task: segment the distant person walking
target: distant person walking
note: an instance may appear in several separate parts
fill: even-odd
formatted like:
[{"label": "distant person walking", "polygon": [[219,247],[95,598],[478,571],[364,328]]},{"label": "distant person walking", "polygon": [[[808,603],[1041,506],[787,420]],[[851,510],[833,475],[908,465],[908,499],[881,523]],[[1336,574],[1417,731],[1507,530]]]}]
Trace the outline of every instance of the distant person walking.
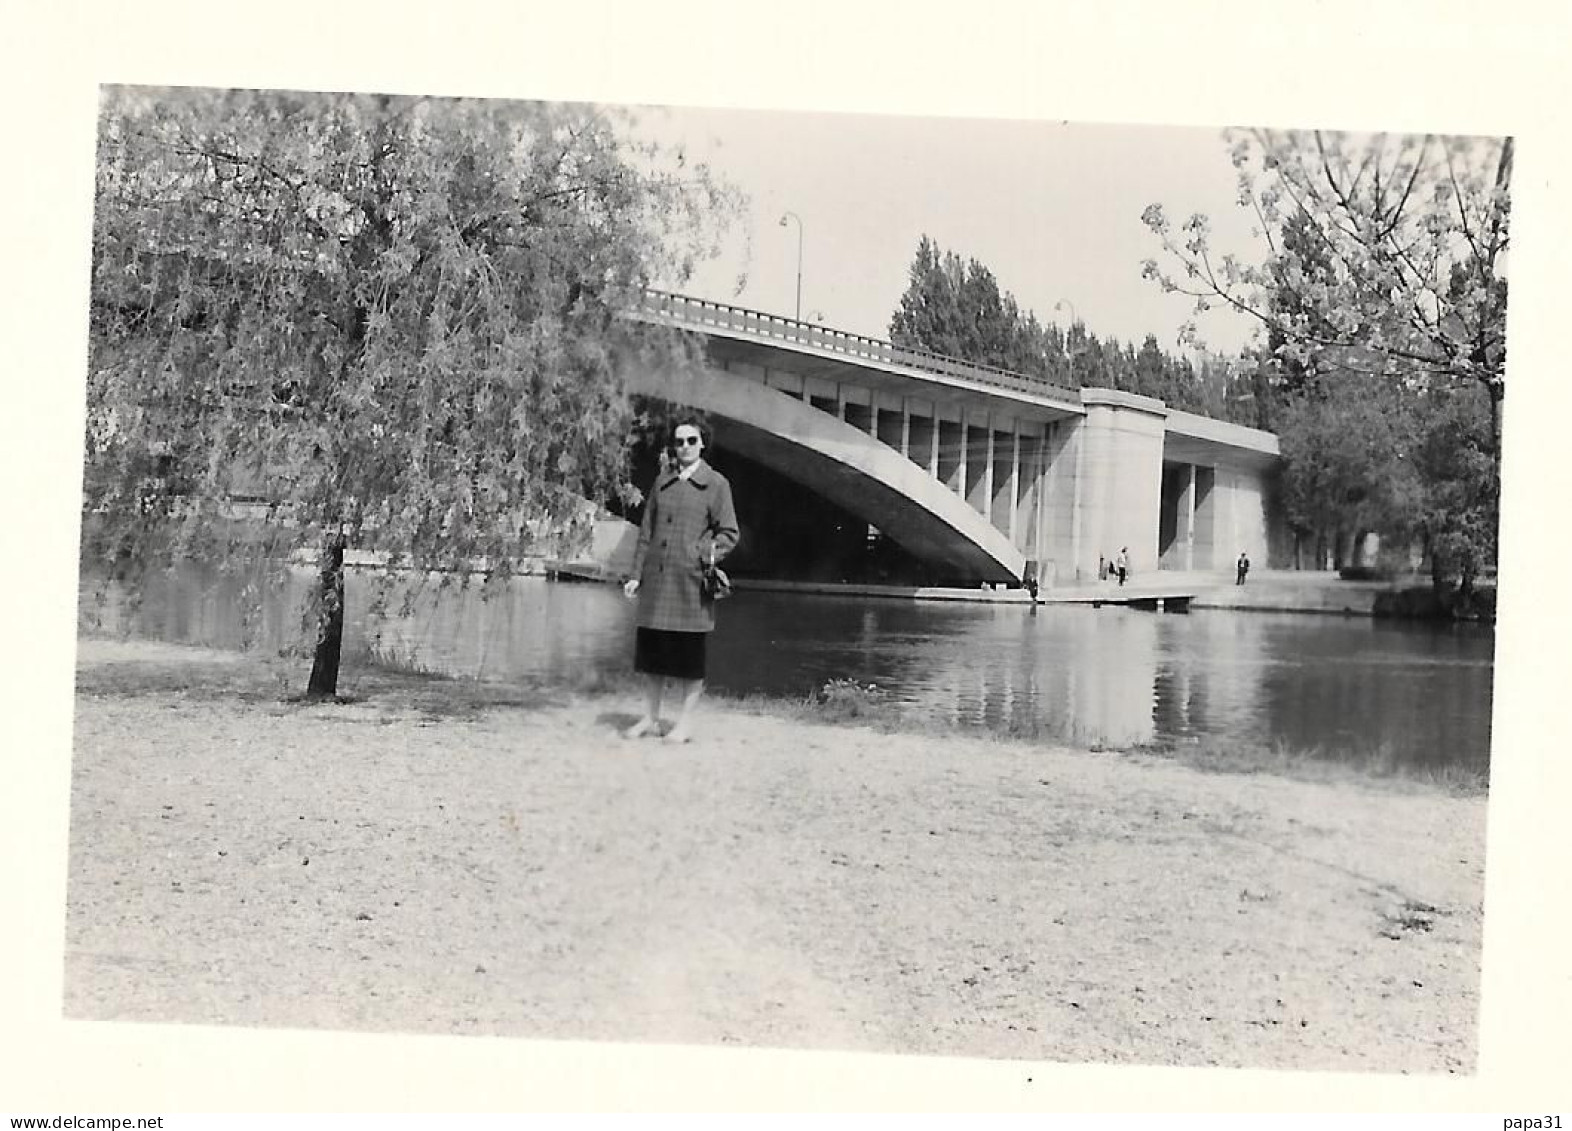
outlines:
[{"label": "distant person walking", "polygon": [[1250,562],[1245,552],[1242,552],[1238,560],[1236,568],[1236,585],[1243,586],[1250,568]]},{"label": "distant person walking", "polygon": [[1119,586],[1123,586],[1126,582],[1129,570],[1128,553],[1127,547],[1122,547],[1115,558],[1114,567],[1118,577]]},{"label": "distant person walking", "polygon": [[636,624],[635,669],[647,677],[645,714],[622,734],[630,739],[659,731],[665,686],[669,679],[681,690],[679,714],[664,738],[669,742],[686,742],[691,738],[690,716],[702,693],[707,661],[707,637],[715,626],[714,601],[703,592],[706,569],[725,558],[739,542],[739,532],[729,481],[701,458],[705,445],[701,428],[690,420],[675,425],[672,438],[676,464],[660,472],[648,495],[626,595],[639,600]]}]

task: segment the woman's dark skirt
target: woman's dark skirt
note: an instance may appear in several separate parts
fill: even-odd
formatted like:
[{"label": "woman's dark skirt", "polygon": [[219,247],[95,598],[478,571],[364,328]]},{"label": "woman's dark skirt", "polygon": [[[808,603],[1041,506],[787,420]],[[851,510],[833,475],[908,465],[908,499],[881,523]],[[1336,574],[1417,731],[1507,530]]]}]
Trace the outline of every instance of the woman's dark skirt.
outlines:
[{"label": "woman's dark skirt", "polygon": [[703,680],[706,668],[706,648],[708,633],[675,631],[638,627],[636,633],[634,666],[636,671],[646,674],[688,680]]}]

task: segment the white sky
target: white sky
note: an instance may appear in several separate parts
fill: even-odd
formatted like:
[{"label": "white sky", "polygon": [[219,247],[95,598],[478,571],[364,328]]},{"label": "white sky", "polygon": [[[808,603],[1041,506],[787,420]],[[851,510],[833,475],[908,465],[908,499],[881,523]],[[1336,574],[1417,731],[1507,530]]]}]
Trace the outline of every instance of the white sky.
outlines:
[{"label": "white sky", "polygon": [[[920,238],[926,232],[944,248],[988,265],[1002,287],[1044,322],[1069,323],[1067,303],[1094,334],[1137,344],[1151,332],[1174,353],[1179,325],[1192,315],[1192,302],[1141,278],[1140,265],[1148,257],[1164,259],[1157,241],[1139,220],[1145,206],[1159,201],[1176,220],[1200,210],[1212,216],[1217,241],[1241,252],[1260,246],[1251,236],[1253,216],[1235,203],[1238,186],[1220,129],[1080,124],[1039,121],[670,108],[643,110],[643,132],[665,143],[680,143],[751,198],[722,257],[705,264],[682,290],[696,296],[789,316],[795,311],[797,226],[778,224],[787,208],[801,217],[803,230],[802,317],[822,313],[826,325],[883,338]],[[1197,320],[1204,340],[1214,348],[1234,350],[1246,343],[1254,321],[1221,309]]]}]

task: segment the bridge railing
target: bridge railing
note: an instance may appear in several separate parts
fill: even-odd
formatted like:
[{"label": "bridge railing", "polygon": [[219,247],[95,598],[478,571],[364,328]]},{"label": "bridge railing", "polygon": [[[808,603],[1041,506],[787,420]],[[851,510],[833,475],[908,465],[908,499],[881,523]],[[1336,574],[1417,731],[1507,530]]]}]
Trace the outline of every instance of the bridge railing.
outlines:
[{"label": "bridge railing", "polygon": [[644,314],[682,326],[739,332],[750,336],[802,345],[857,359],[902,367],[936,375],[954,377],[1009,390],[1079,402],[1078,390],[989,365],[965,361],[924,350],[898,346],[887,341],[767,313],[663,291],[647,290],[641,307]]}]

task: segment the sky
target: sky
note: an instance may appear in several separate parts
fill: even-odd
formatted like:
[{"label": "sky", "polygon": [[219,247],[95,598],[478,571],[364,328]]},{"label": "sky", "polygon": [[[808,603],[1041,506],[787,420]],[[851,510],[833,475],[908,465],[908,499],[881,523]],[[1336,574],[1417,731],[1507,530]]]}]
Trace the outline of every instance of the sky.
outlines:
[{"label": "sky", "polygon": [[[1165,349],[1178,353],[1179,326],[1193,315],[1193,302],[1140,277],[1143,259],[1164,257],[1157,240],[1140,221],[1143,208],[1158,202],[1177,220],[1199,210],[1211,216],[1218,245],[1260,256],[1251,214],[1236,204],[1237,180],[1220,129],[981,119],[658,107],[639,109],[640,133],[659,142],[680,146],[744,192],[749,201],[718,258],[704,264],[681,289],[690,295],[788,316],[794,315],[798,251],[798,225],[779,223],[787,209],[802,219],[802,317],[844,330],[885,338],[921,236],[991,269],[1000,285],[1043,322],[1069,323],[1072,311],[1093,333],[1138,345],[1151,332]],[[1218,309],[1196,319],[1202,339],[1213,349],[1237,351],[1253,334],[1253,319]]]}]

